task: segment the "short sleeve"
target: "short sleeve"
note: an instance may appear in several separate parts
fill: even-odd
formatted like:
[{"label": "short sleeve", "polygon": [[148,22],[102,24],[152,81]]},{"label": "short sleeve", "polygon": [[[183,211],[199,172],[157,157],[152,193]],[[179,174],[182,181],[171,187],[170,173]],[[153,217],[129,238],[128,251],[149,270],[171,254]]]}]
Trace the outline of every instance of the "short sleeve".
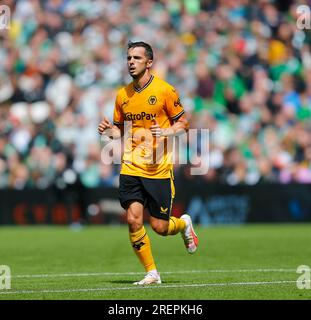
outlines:
[{"label": "short sleeve", "polygon": [[115,101],[115,105],[113,119],[113,124],[116,125],[123,125],[124,123],[124,118],[121,106],[120,95],[121,94],[117,94],[116,100]]},{"label": "short sleeve", "polygon": [[176,121],[179,117],[185,113],[184,109],[180,101],[180,99],[178,93],[174,87],[170,86],[167,90],[166,95],[166,100],[165,98],[166,104],[166,111],[171,120]]}]

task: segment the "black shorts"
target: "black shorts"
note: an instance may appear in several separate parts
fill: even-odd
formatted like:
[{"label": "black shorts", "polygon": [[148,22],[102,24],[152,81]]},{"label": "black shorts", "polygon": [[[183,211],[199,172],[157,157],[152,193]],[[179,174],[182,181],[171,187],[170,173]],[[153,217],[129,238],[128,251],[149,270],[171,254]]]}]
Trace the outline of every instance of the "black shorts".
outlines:
[{"label": "black shorts", "polygon": [[135,201],[141,202],[148,210],[151,216],[160,219],[165,220],[169,220],[171,213],[173,200],[175,191],[173,181],[171,178],[163,179],[153,179],[136,176],[133,176],[121,174],[120,176],[119,197],[121,205],[126,210],[130,202]]}]

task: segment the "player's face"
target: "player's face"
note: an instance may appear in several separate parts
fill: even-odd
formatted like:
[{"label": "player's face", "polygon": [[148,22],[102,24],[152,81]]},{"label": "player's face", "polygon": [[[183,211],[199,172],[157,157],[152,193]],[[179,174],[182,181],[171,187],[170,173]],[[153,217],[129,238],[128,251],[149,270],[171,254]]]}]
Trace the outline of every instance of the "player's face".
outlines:
[{"label": "player's face", "polygon": [[151,60],[146,56],[146,52],[144,47],[133,47],[135,48],[130,48],[128,51],[127,58],[127,62],[129,74],[134,78],[137,78],[145,72],[147,68],[150,68],[152,64],[152,60]]}]

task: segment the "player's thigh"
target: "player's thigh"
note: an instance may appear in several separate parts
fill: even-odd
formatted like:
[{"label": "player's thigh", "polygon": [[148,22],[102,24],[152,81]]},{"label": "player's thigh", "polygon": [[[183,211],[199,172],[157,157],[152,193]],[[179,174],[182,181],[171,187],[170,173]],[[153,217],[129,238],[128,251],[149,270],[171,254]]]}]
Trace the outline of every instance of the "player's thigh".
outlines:
[{"label": "player's thigh", "polygon": [[129,228],[131,232],[135,232],[141,228],[143,224],[143,215],[145,199],[144,194],[143,187],[139,177],[126,175],[120,175],[119,195],[119,199],[122,207],[126,210],[126,217]]},{"label": "player's thigh", "polygon": [[145,200],[144,196],[144,192],[142,184],[140,178],[135,176],[125,175],[121,174],[119,180],[119,198],[121,206],[126,210],[127,210],[128,206],[135,201],[144,204]]},{"label": "player's thigh", "polygon": [[147,201],[146,205],[151,216],[157,219],[161,220],[168,221],[171,214],[173,200],[174,196],[173,183],[171,179],[152,179],[142,178],[142,182],[144,187],[145,195]]},{"label": "player's thigh", "polygon": [[126,211],[126,218],[129,225],[137,225],[137,226],[133,228],[136,229],[143,225],[143,217],[144,207],[142,203],[135,200],[134,200],[130,202],[129,201]]}]

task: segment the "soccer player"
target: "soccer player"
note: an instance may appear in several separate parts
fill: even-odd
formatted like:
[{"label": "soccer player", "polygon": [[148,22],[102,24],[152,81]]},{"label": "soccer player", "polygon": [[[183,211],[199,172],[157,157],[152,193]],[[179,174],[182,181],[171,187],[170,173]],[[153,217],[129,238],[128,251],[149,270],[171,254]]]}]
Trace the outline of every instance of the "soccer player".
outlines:
[{"label": "soccer player", "polygon": [[[175,89],[166,82],[149,73],[153,62],[153,50],[149,44],[142,42],[129,42],[127,53],[127,64],[129,73],[133,80],[130,84],[120,89],[117,94],[114,112],[113,125],[105,116],[98,128],[99,134],[106,134],[112,138],[119,138],[125,134],[126,135],[120,175],[119,196],[121,205],[126,211],[126,216],[129,229],[129,236],[132,247],[146,271],[145,278],[133,284],[138,285],[160,284],[161,280],[152,253],[150,240],[143,224],[143,216],[144,206],[148,209],[150,216],[150,225],[155,232],[163,236],[181,234],[187,250],[191,254],[196,251],[198,244],[198,238],[194,230],[190,216],[186,213],[179,218],[171,216],[172,205],[174,196],[172,152],[169,141],[175,136],[187,131],[189,125],[185,116],[185,112]],[[130,129],[126,127],[130,122]]]}]

